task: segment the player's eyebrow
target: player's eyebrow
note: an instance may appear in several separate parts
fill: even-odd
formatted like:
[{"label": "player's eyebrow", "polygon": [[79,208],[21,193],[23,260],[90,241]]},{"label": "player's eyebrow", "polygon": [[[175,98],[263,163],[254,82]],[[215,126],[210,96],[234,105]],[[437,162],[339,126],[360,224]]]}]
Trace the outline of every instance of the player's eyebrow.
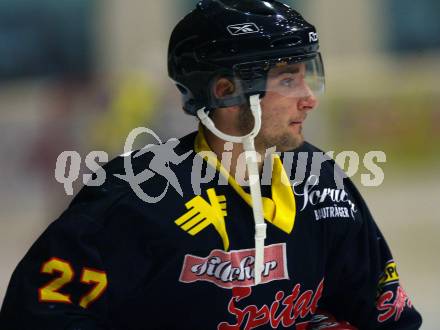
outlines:
[{"label": "player's eyebrow", "polygon": [[283,68],[279,73],[290,73],[294,74],[299,73],[300,70],[299,67],[285,67],[287,68]]},{"label": "player's eyebrow", "polygon": [[287,73],[294,74],[295,74],[299,73],[300,69],[298,66],[292,67],[294,66],[287,66],[283,67],[277,68],[269,75],[274,76]]}]

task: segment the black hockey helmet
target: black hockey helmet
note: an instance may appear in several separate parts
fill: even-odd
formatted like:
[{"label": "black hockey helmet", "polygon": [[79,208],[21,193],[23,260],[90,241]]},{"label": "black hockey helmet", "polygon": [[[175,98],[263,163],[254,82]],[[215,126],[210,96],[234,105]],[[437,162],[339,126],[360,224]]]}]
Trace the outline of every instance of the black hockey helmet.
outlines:
[{"label": "black hockey helmet", "polygon": [[[201,0],[193,11],[183,18],[173,30],[170,40],[168,52],[168,73],[182,94],[184,111],[194,116],[200,108],[205,107],[209,110],[228,106],[244,104],[247,100],[247,96],[254,94],[263,94],[266,90],[266,76],[270,69],[283,63],[307,62],[307,75],[313,78],[317,91],[324,87],[324,75],[321,57],[318,51],[319,45],[315,27],[307,22],[299,13],[283,3],[272,0]],[[227,77],[234,81],[237,87],[234,94],[220,100],[213,95],[212,85],[220,77]]]}]

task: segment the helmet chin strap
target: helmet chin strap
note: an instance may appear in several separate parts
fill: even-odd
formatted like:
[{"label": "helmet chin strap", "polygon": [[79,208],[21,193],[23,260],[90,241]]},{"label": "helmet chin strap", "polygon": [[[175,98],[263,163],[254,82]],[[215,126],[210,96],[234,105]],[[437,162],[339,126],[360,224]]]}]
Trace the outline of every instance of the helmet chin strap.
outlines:
[{"label": "helmet chin strap", "polygon": [[266,236],[266,224],[264,220],[263,213],[262,199],[260,185],[260,178],[254,140],[261,128],[261,108],[259,95],[253,95],[249,97],[251,111],[254,118],[254,126],[252,130],[249,134],[242,136],[234,136],[226,134],[216,128],[214,123],[209,117],[204,108],[198,110],[197,115],[205,127],[222,140],[235,143],[242,143],[244,147],[246,163],[249,176],[249,182],[252,201],[252,206],[255,225],[255,250],[254,275],[255,285],[261,284],[261,274],[264,268],[264,243]]}]

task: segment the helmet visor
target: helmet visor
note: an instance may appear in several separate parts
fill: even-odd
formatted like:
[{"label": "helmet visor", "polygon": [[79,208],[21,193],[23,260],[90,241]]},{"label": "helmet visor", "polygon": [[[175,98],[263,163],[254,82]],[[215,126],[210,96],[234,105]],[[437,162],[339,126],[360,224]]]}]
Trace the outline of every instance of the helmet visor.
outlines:
[{"label": "helmet visor", "polygon": [[253,92],[257,93],[261,92],[278,94],[282,96],[298,98],[322,95],[325,89],[325,78],[323,65],[321,55],[318,53],[311,57],[300,56],[280,58],[275,60],[271,60],[249,63],[245,63],[234,66],[234,73],[236,81],[238,81],[244,93],[248,94]]},{"label": "helmet visor", "polygon": [[325,87],[325,79],[323,63],[320,53],[313,53],[315,54],[279,58],[271,60],[257,61],[245,63],[241,63],[233,66],[233,73],[226,76],[222,74],[217,75],[212,81],[212,92],[213,108],[237,105],[245,103],[249,95],[257,94],[264,95],[268,93],[278,94],[283,97],[299,98],[303,98],[312,96],[316,97],[324,93]]}]

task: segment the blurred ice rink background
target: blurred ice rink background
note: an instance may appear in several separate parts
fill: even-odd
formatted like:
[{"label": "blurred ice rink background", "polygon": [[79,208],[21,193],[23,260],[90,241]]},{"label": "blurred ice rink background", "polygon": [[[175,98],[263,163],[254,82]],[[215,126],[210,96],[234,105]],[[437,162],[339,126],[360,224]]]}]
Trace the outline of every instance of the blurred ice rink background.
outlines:
[{"label": "blurred ice rink background", "polygon": [[[193,0],[162,1],[142,0],[0,0],[0,295],[1,303],[13,269],[45,227],[67,206],[71,198],[55,179],[54,172],[57,156],[64,150],[75,150],[84,158],[91,150],[103,150],[113,155],[122,153],[125,138],[132,128],[142,126],[152,128],[164,139],[183,135],[196,127],[195,120],[183,114],[177,90],[166,76],[166,53],[168,40],[173,24],[197,2]],[[360,174],[368,173],[362,165],[353,178],[357,183],[390,245],[398,265],[403,284],[424,318],[423,329],[437,330],[440,268],[437,254],[440,248],[438,207],[440,203],[440,2],[436,0],[331,0],[289,1],[318,27],[326,69],[327,90],[320,107],[311,114],[306,131],[307,140],[326,150],[353,150],[362,155],[371,150],[386,151],[387,161],[383,166],[385,177],[383,184],[377,187],[360,186]],[[78,193],[81,183],[79,179],[74,191]]]}]

